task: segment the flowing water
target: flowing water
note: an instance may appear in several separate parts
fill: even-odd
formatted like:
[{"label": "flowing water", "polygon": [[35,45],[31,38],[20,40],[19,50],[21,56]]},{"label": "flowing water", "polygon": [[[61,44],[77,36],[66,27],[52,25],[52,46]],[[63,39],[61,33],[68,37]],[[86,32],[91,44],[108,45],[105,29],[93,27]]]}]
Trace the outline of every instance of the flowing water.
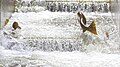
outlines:
[{"label": "flowing water", "polygon": [[[13,14],[8,24],[2,29],[0,37],[1,37],[0,52],[0,67],[114,67],[112,66],[119,67],[120,65],[120,57],[119,53],[120,49],[119,43],[118,30],[117,26],[114,22],[111,13],[96,13],[98,12],[92,13],[82,13],[86,16],[87,22],[87,26],[89,26],[94,19],[96,20],[96,24],[97,30],[98,35],[95,35],[87,31],[83,34],[82,29],[80,26],[79,22],[77,21],[78,19],[77,13],[67,12],[58,12],[42,11],[40,12],[34,12],[20,13],[13,13]],[[18,22],[18,23],[21,28],[14,31],[13,30],[12,25],[14,21]]]}]

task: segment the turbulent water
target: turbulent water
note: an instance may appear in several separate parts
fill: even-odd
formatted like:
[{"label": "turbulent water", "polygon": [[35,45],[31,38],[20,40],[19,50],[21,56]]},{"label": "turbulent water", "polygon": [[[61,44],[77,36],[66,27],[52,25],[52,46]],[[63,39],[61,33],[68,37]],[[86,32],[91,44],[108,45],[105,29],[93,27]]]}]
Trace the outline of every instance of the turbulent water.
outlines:
[{"label": "turbulent water", "polygon": [[[110,13],[99,14],[97,13],[84,13],[87,19],[87,26],[89,26],[94,18],[96,20],[96,24],[97,30],[98,35],[95,35],[87,31],[84,33],[83,33],[78,21],[77,22],[78,17],[77,17],[76,13],[72,13],[62,12],[64,13],[58,12],[54,12],[44,11],[42,12],[36,13],[32,12],[26,13],[14,13],[8,24],[4,29],[2,33],[5,34],[6,32],[6,35],[3,35],[3,39],[4,38],[2,42],[4,47],[7,49],[20,50],[29,50],[34,51],[34,50],[53,51],[82,51],[91,49],[93,50],[97,50],[101,52],[108,51],[118,50],[119,49],[118,32],[116,25],[115,25]],[[17,21],[22,29],[21,30],[17,29],[17,30],[13,32],[16,34],[12,34],[12,23],[15,21]],[[87,48],[87,46],[91,47],[93,48]],[[6,46],[4,43],[6,40]],[[106,49],[107,47],[107,51]]]},{"label": "turbulent water", "polygon": [[[88,27],[94,18],[96,20],[96,24],[97,30],[98,35],[95,35],[87,31],[83,33],[78,21],[77,20],[78,18],[76,13],[59,12],[55,12],[44,11],[36,13],[34,12],[22,13],[14,13],[6,27],[3,28],[1,34],[1,41],[0,52],[1,50],[0,59],[0,66],[7,67],[91,67],[107,67],[107,66],[111,67],[115,65],[116,63],[116,67],[119,67],[120,65],[118,64],[120,61],[119,62],[120,56],[116,54],[114,55],[110,54],[110,55],[93,52],[91,51],[95,51],[105,53],[119,53],[120,49],[119,44],[119,40],[117,27],[114,22],[112,16],[111,18],[111,13],[100,13],[102,14],[96,13],[84,13],[87,19],[87,25]],[[12,31],[12,24],[16,20],[21,28],[14,31]],[[79,53],[82,52],[87,52],[87,54],[83,53]],[[104,57],[106,58],[101,59],[99,58]],[[91,55],[95,53],[95,56]],[[11,34],[14,32],[16,34]],[[114,60],[117,58],[119,60]],[[95,62],[100,62],[101,63],[97,63]],[[109,61],[113,60],[113,62]],[[92,64],[89,62],[93,62]],[[93,57],[93,58],[90,57],[94,56]]]}]

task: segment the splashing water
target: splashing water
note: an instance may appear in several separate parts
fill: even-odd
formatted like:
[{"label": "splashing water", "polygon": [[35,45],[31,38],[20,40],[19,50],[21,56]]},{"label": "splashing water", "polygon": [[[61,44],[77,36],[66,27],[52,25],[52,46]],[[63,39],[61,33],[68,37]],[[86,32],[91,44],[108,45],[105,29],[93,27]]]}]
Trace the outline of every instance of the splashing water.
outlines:
[{"label": "splashing water", "polygon": [[[104,67],[109,66],[113,67],[115,62],[116,66],[117,67],[119,67],[119,55],[115,55],[109,54],[111,55],[103,54],[102,54],[98,52],[107,53],[118,53],[119,51],[119,41],[117,26],[115,25],[110,13],[104,13],[100,14],[96,13],[84,13],[87,19],[87,25],[89,26],[93,19],[96,19],[96,24],[98,36],[94,35],[87,31],[84,33],[82,33],[82,30],[79,24],[79,22],[77,22],[77,13],[57,12],[42,11],[37,13],[32,12],[24,13],[14,13],[8,24],[3,30],[2,28],[1,39],[1,43],[2,43],[0,47],[1,54],[0,55],[0,65],[4,67],[4,66],[9,67],[36,67],[61,67],[59,66],[66,67],[79,67],[81,66],[86,67],[90,66],[93,67],[97,67],[99,66]],[[15,20],[16,21],[18,22],[21,29],[17,29],[17,30],[13,32],[16,34],[12,34],[12,24]],[[87,54],[81,53],[83,52],[87,52]],[[104,57],[103,60],[99,58]],[[109,61],[113,60],[113,63]],[[92,61],[96,61],[94,62],[91,64]],[[59,51],[60,52],[55,52],[55,51]],[[92,51],[96,51],[97,52],[92,52]],[[117,59],[117,60],[114,59],[118,58]],[[95,54],[94,56],[92,55]],[[92,56],[93,58],[90,57]],[[95,63],[98,62],[100,63]],[[87,65],[84,64],[86,63]]]}]

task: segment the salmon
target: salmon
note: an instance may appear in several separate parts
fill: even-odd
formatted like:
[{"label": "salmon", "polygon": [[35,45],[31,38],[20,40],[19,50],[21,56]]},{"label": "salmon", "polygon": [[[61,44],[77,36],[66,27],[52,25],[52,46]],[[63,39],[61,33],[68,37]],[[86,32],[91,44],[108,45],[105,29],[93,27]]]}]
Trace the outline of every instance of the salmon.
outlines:
[{"label": "salmon", "polygon": [[[80,20],[78,20],[83,30],[83,34],[85,31],[88,31],[96,35],[97,35],[96,28],[95,20],[93,20],[91,24],[89,24],[91,25],[87,27],[82,24],[81,22],[81,18],[82,18],[84,17],[80,17]],[[78,16],[80,16],[82,15],[78,13]]]},{"label": "salmon", "polygon": [[12,26],[14,29],[15,31],[17,28],[21,29],[21,28],[18,24],[18,22],[14,22]]}]

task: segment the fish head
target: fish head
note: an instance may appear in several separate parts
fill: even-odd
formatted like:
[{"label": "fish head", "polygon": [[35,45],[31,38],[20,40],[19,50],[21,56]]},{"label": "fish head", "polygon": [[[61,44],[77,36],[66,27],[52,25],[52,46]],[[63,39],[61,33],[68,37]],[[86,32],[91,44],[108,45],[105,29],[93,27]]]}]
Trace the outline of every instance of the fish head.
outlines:
[{"label": "fish head", "polygon": [[78,11],[77,15],[80,17],[81,17],[81,15]]}]

